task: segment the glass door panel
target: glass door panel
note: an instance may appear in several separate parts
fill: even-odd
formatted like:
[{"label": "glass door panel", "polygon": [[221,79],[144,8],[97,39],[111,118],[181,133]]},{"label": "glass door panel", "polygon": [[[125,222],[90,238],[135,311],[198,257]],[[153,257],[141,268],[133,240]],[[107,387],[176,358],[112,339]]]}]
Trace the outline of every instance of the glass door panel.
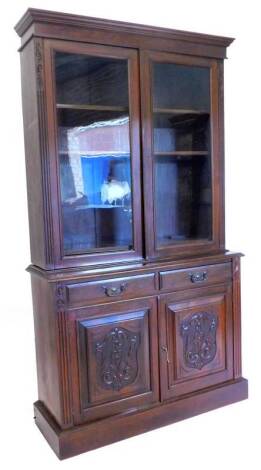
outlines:
[{"label": "glass door panel", "polygon": [[153,62],[151,67],[152,73],[152,86],[153,146],[155,215],[156,247],[160,248],[166,246],[200,240],[212,240],[212,193],[211,160],[210,95],[210,67],[205,67],[172,63]]},{"label": "glass door panel", "polygon": [[199,239],[211,239],[212,214],[211,209],[211,182],[210,163],[208,158],[204,155],[191,156],[187,155],[160,155],[155,158],[155,184],[156,216],[156,227],[157,245],[163,246]]},{"label": "glass door panel", "polygon": [[58,143],[63,239],[63,252],[67,255],[104,251],[132,250],[134,246],[133,233],[132,200],[132,175],[131,166],[129,100],[128,59],[101,57],[89,55],[55,51],[56,96]]}]

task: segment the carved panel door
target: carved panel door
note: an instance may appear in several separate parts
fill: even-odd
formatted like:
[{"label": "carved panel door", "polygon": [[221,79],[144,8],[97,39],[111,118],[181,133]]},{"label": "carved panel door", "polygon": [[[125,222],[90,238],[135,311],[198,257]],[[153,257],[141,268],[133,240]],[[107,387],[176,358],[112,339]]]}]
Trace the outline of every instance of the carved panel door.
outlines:
[{"label": "carved panel door", "polygon": [[69,328],[70,346],[73,359],[71,367],[74,415],[76,423],[91,420],[121,412],[128,409],[141,407],[151,402],[158,401],[158,352],[156,299],[141,299],[136,301],[117,302],[107,305],[94,306],[69,313]]},{"label": "carved panel door", "polygon": [[215,286],[210,289],[204,288],[191,291],[166,295],[162,299],[161,304],[160,327],[161,376],[162,399],[174,397],[200,389],[231,379],[233,375],[232,312],[231,297],[231,286]]}]

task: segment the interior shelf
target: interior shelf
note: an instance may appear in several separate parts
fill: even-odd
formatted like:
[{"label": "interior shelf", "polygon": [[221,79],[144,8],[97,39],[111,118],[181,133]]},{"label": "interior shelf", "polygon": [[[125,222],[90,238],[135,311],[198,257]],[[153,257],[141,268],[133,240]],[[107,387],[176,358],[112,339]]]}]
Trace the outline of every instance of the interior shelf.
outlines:
[{"label": "interior shelf", "polygon": [[157,156],[196,156],[209,155],[209,152],[207,151],[194,151],[190,150],[192,151],[158,151],[154,152],[154,155]]},{"label": "interior shelf", "polygon": [[111,111],[126,112],[128,111],[128,107],[120,106],[110,106],[100,105],[80,104],[65,104],[57,103],[56,106],[59,109],[65,109],[80,110],[101,111]]},{"label": "interior shelf", "polygon": [[164,114],[194,114],[199,115],[206,114],[210,114],[208,111],[204,110],[189,109],[171,108],[154,108],[153,111],[153,113]]},{"label": "interior shelf", "polygon": [[121,158],[130,156],[130,153],[125,151],[108,151],[104,150],[100,151],[86,150],[81,150],[74,149],[76,150],[67,149],[69,150],[62,150],[58,151],[59,155],[69,155],[67,154],[74,155],[85,156],[86,158],[91,157],[98,157],[96,158],[103,157],[111,157],[109,156],[115,157],[119,157]]},{"label": "interior shelf", "polygon": [[83,205],[79,205],[75,210],[81,210],[100,209],[104,209],[108,210],[120,208],[124,210],[128,210],[129,209],[128,206],[124,206],[123,204],[89,204],[91,205],[87,204],[86,205],[82,204]]}]

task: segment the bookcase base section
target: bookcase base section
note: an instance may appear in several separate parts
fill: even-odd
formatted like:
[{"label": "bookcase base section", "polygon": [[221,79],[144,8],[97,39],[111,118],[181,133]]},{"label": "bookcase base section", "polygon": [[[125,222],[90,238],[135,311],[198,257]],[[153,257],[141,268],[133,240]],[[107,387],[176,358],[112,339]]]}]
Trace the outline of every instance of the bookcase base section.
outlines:
[{"label": "bookcase base section", "polygon": [[248,381],[243,378],[238,380],[224,383],[217,387],[213,387],[181,398],[177,400],[165,403],[143,411],[129,413],[115,416],[84,425],[80,425],[70,429],[62,430],[52,417],[42,402],[38,401],[34,404],[35,420],[38,427],[59,459],[65,459],[139,434],[191,417],[198,415],[205,412],[246,399],[248,396]]}]

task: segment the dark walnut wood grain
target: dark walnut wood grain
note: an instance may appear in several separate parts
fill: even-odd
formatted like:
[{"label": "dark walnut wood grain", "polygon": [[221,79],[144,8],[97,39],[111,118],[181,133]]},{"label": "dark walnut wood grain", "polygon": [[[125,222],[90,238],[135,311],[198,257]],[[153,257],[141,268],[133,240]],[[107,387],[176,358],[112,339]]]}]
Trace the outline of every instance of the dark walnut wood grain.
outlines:
[{"label": "dark walnut wood grain", "polygon": [[200,370],[209,363],[213,361],[217,353],[217,331],[219,324],[218,316],[214,313],[205,310],[192,314],[181,322],[180,329],[180,335],[183,340],[183,355],[184,365],[189,368],[195,368]]},{"label": "dark walnut wood grain", "polygon": [[[29,9],[15,27],[21,38],[22,89],[31,255],[30,271],[32,283],[38,382],[38,400],[35,404],[36,424],[58,457],[62,459],[247,398],[248,390],[241,368],[240,254],[226,251],[224,223],[224,167],[223,60],[232,39],[34,9]],[[57,111],[84,115],[89,124],[88,113],[94,113],[99,123],[105,119],[100,113],[116,112],[120,116],[128,111],[131,156],[132,216],[132,245],[97,249],[68,253],[64,250],[60,162]],[[113,102],[120,89],[114,78],[107,96],[102,88],[110,71],[110,64],[104,75],[94,67],[93,76],[100,84],[94,93],[96,101],[70,103],[56,100],[55,53],[80,57],[122,61],[128,62],[128,103],[124,106]],[[185,101],[185,107],[171,109],[153,103],[153,63],[175,65],[192,70],[199,68],[209,72],[209,110],[191,109]],[[157,209],[154,199],[155,181],[155,158],[184,160],[179,181],[166,196],[163,192],[166,181],[162,177],[160,198],[164,212],[158,219],[173,218],[168,226],[175,226],[176,218],[168,214],[164,202],[170,204],[175,195],[175,188],[183,184],[182,197],[176,199],[180,205],[177,215],[185,228],[192,219],[191,233],[172,243],[172,235],[166,234],[165,245],[158,244]],[[155,144],[154,123],[156,113],[166,116],[171,113],[170,126],[178,141],[194,143],[196,147],[166,150]],[[186,162],[199,162],[202,167],[211,152],[211,187],[206,184],[207,172],[193,184],[196,195],[199,182],[206,185],[199,198],[200,212],[196,207]],[[203,236],[194,237],[198,219],[208,212],[211,191],[211,222],[207,239]],[[83,84],[91,72],[85,70],[79,81],[73,80],[78,98],[86,96]],[[113,226],[113,216],[98,216],[99,224],[104,222],[103,237],[108,237]],[[187,116],[188,130],[198,115],[197,133],[184,132],[183,116]],[[206,147],[198,149],[197,145],[203,138]],[[78,117],[71,126],[79,130]],[[207,116],[210,128],[202,128]],[[70,129],[65,122],[63,131]]]},{"label": "dark walnut wood grain", "polygon": [[157,305],[155,299],[151,298],[147,300],[129,301],[106,305],[95,306],[75,311],[68,316],[71,329],[71,352],[74,358],[78,349],[79,359],[73,363],[72,379],[74,383],[79,379],[80,402],[78,398],[78,393],[74,395],[75,409],[79,410],[79,414],[76,419],[80,422],[121,412],[130,407],[141,408],[158,400],[158,373]]},{"label": "dark walnut wood grain", "polygon": [[164,397],[166,398],[190,392],[216,383],[220,383],[233,378],[233,363],[232,359],[233,343],[231,336],[232,330],[231,291],[230,285],[197,289],[197,292],[184,292],[162,296],[161,305],[160,328],[160,343],[165,345],[166,351],[161,350],[161,381],[164,385]]},{"label": "dark walnut wood grain", "polygon": [[110,329],[101,340],[93,344],[95,348],[95,354],[97,373],[102,388],[120,391],[122,389],[126,386],[131,384],[136,380],[139,368],[138,361],[138,354],[140,343],[140,333],[133,333],[129,330],[125,328],[116,326],[116,327]]},{"label": "dark walnut wood grain", "polygon": [[177,290],[204,286],[206,285],[217,284],[229,281],[231,281],[232,277],[231,263],[224,263],[215,265],[201,266],[195,268],[180,270],[160,272],[160,288],[163,290]]},{"label": "dark walnut wood grain", "polygon": [[20,21],[16,24],[15,29],[17,33],[22,39],[22,45],[26,44],[32,36],[37,35],[43,37],[49,37],[77,41],[82,41],[131,47],[175,51],[185,54],[191,53],[200,56],[222,58],[226,58],[226,49],[234,39],[211,35],[194,33],[150,26],[88,17],[83,16],[29,8]]},{"label": "dark walnut wood grain", "polygon": [[137,415],[135,410],[127,415],[122,415],[111,418],[105,421],[100,421],[85,425],[69,430],[62,431],[44,406],[42,402],[36,402],[34,406],[36,424],[56,454],[61,460],[130,437],[194,416],[210,411],[214,409],[246,399],[248,392],[248,385],[246,379],[240,379],[232,382],[227,382],[215,387],[210,387],[206,390],[185,396],[177,400],[160,405],[141,412]]},{"label": "dark walnut wood grain", "polygon": [[151,274],[138,275],[134,277],[125,277],[105,279],[94,281],[77,283],[68,285],[66,289],[67,289],[68,302],[70,306],[84,305],[86,302],[91,303],[110,302],[114,300],[121,300],[129,298],[130,296],[141,297],[154,292],[156,288],[156,274],[150,273]]}]

